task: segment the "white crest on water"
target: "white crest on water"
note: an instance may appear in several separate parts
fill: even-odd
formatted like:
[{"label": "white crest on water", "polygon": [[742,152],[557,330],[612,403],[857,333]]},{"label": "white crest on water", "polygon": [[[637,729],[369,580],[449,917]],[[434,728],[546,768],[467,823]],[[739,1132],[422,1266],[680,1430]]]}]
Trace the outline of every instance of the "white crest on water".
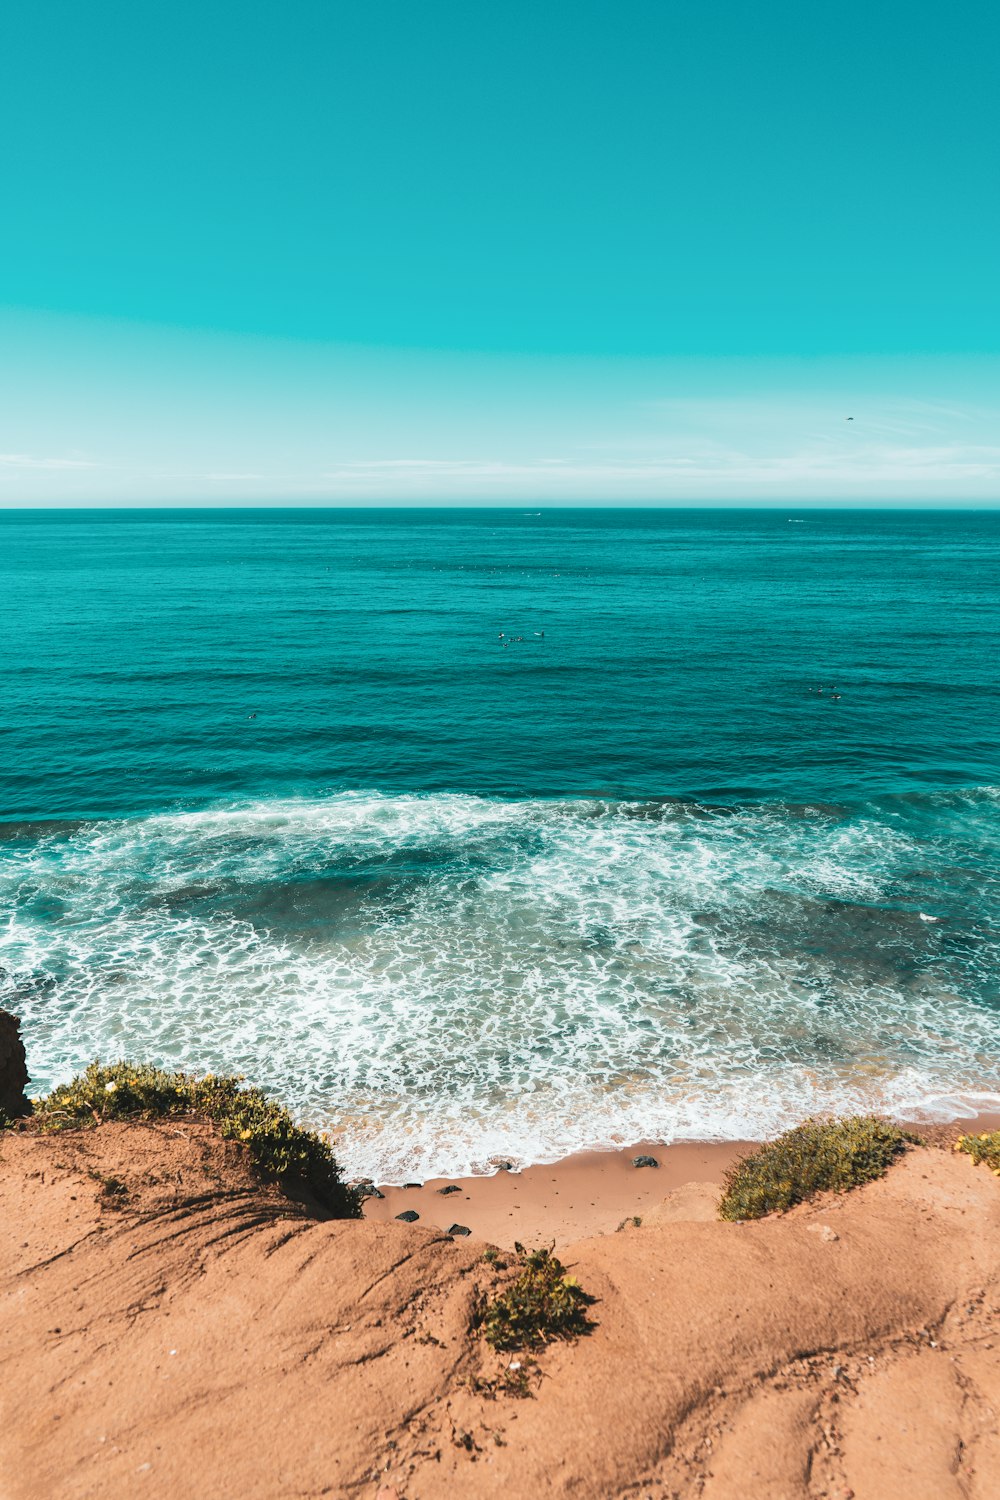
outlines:
[{"label": "white crest on water", "polygon": [[169,1066],[239,1071],[277,1093],[304,1120],[337,1131],[346,1168],[387,1181],[483,1169],[498,1155],[524,1162],[641,1140],[763,1136],[814,1110],[881,1109],[952,1119],[979,1103],[1000,1105],[1000,1020],[983,998],[991,951],[986,935],[956,959],[945,947],[950,929],[900,897],[913,873],[940,864],[940,908],[947,911],[949,863],[899,819],[770,805],[711,811],[693,804],[498,800],[450,794],[396,796],[357,791],[315,800],[269,801],[91,825],[7,847],[0,858],[0,900],[13,913],[0,941],[1,1000],[22,1014],[35,1088],[46,1088],[98,1055],[144,1057]]}]

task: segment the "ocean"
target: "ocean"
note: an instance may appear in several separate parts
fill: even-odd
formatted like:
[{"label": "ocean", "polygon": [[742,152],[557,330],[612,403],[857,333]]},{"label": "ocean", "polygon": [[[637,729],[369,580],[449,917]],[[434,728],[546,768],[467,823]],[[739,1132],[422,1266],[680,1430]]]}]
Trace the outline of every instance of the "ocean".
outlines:
[{"label": "ocean", "polygon": [[246,1074],[311,1124],[334,1131],[346,1170],[388,1181],[555,1159],[573,1150],[651,1140],[762,1136],[815,1111],[874,1108],[948,1120],[1000,1103],[1000,511],[511,509],[0,511],[0,1004],[21,1015],[34,1091],[42,1092],[97,1056]]}]

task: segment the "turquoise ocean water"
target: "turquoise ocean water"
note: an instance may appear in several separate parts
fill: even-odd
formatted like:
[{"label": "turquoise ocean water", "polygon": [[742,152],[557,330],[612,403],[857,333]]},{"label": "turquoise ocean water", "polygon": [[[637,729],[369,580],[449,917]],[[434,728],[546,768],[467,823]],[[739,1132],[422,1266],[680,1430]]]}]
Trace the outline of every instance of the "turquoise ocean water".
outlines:
[{"label": "turquoise ocean water", "polygon": [[652,1137],[730,1137],[771,1130],[817,1108],[886,1107],[948,1119],[1000,1100],[1000,512],[534,510],[0,512],[0,1003],[22,1015],[35,1088],[43,1090],[98,1054],[247,1073],[312,1122],[336,1129],[347,1168],[391,1180]]}]

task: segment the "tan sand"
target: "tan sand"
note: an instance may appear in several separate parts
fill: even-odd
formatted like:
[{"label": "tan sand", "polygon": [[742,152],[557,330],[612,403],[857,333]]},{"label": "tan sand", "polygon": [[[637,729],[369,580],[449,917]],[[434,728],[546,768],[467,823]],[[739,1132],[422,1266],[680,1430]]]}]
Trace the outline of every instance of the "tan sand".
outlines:
[{"label": "tan sand", "polygon": [[[598,1235],[559,1250],[595,1301],[591,1334],[526,1361],[528,1400],[497,1392],[512,1359],[489,1350],[473,1327],[475,1300],[511,1274],[481,1259],[482,1243],[449,1239],[425,1224],[323,1221],[254,1181],[236,1148],[195,1123],[107,1124],[87,1133],[0,1136],[0,1492],[5,1500],[101,1500],[142,1494],[155,1500],[299,1500],[322,1496],[401,1500],[569,1495],[587,1500],[994,1500],[1000,1491],[1000,1181],[962,1156],[934,1147],[915,1147],[878,1183],[746,1226],[705,1220],[715,1189],[679,1188],[636,1229]],[[667,1166],[634,1174],[644,1194],[673,1173]]]},{"label": "tan sand", "polygon": [[[553,1242],[562,1245],[590,1236],[614,1232],[625,1218],[647,1213],[673,1189],[696,1179],[718,1184],[727,1166],[748,1147],[745,1143],[660,1145],[641,1143],[622,1152],[580,1152],[551,1166],[532,1166],[520,1172],[499,1171],[495,1175],[458,1179],[432,1179],[418,1188],[382,1187],[384,1198],[365,1201],[365,1218],[385,1222],[406,1211],[418,1212],[420,1224],[446,1231],[456,1223],[469,1228],[476,1239],[509,1248],[517,1241],[530,1246]],[[651,1154],[659,1166],[634,1168],[633,1158]],[[441,1188],[456,1185],[461,1191],[442,1195]]]},{"label": "tan sand", "polygon": [[[369,1198],[365,1204],[365,1217],[378,1222],[392,1221],[401,1212],[415,1211],[422,1225],[446,1231],[456,1223],[469,1229],[474,1237],[509,1249],[517,1240],[528,1247],[547,1243],[567,1244],[583,1238],[614,1232],[627,1218],[646,1215],[674,1189],[690,1182],[721,1183],[726,1169],[752,1146],[752,1142],[659,1144],[644,1141],[621,1151],[580,1152],[551,1165],[465,1178],[431,1179],[417,1187],[380,1186],[383,1198]],[[1000,1116],[983,1114],[958,1126],[927,1127],[919,1123],[902,1121],[903,1126],[949,1142],[962,1130],[994,1130],[1000,1128]],[[652,1156],[659,1166],[635,1168],[632,1161],[639,1155]],[[441,1188],[456,1186],[460,1191],[442,1195]],[[714,1219],[714,1207],[705,1214]]]}]

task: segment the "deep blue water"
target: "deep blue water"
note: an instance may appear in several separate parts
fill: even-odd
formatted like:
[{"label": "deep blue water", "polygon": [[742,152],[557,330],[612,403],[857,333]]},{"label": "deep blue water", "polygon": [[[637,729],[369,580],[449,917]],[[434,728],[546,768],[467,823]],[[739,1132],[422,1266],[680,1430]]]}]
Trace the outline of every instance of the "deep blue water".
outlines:
[{"label": "deep blue water", "polygon": [[1000,685],[1000,512],[525,510],[0,512],[3,686],[0,753],[0,1000],[21,1012],[39,1089],[99,1052],[244,1071],[273,1088],[304,1115],[338,1127],[348,1164],[390,1176],[655,1135],[723,1135],[773,1127],[810,1108],[866,1104],[954,1114],[966,1099],[1000,1092]]}]

